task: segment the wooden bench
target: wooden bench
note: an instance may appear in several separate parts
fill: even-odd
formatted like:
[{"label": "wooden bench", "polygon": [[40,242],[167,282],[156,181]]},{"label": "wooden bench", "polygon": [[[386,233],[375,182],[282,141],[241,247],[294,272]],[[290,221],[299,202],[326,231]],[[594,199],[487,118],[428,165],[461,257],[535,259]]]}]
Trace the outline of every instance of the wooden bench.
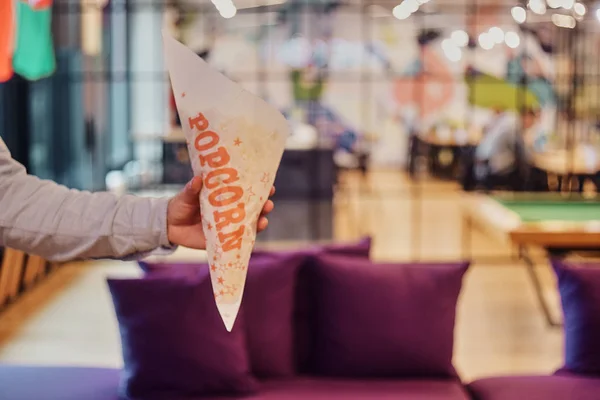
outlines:
[{"label": "wooden bench", "polygon": [[0,309],[14,301],[25,291],[31,288],[34,284],[47,275],[51,268],[50,263],[41,257],[33,255],[28,255],[21,251],[9,248],[5,248],[0,255],[1,262],[0,263]]}]

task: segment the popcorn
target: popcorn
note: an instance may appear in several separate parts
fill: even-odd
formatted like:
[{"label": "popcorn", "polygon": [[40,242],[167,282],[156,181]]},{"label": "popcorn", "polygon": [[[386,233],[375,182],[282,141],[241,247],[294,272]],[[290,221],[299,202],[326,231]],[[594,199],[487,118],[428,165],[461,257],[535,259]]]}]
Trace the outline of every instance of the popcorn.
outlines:
[{"label": "popcorn", "polygon": [[279,111],[214,70],[205,62],[185,46],[172,38],[164,35],[165,54],[178,111],[182,122],[194,175],[203,177],[203,188],[200,194],[203,228],[207,241],[207,248],[211,279],[216,304],[227,330],[231,331],[238,313],[243,294],[249,260],[256,238],[257,221],[271,190],[289,132],[287,121]]}]

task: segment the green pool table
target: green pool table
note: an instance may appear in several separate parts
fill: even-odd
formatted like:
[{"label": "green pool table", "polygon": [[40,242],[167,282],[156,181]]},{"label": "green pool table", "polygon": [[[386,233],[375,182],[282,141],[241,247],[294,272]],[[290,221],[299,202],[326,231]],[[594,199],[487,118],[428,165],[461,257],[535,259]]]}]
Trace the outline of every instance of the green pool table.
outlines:
[{"label": "green pool table", "polygon": [[541,247],[547,250],[550,255],[555,257],[564,256],[575,251],[600,251],[600,201],[571,196],[567,198],[559,194],[531,194],[511,193],[490,195],[476,194],[465,194],[466,197],[462,203],[467,228],[475,227],[490,235],[518,246],[520,256],[525,262],[542,310],[550,326],[560,326],[552,317],[548,305],[542,292],[541,284],[532,260],[527,251],[528,247]]},{"label": "green pool table", "polygon": [[581,197],[572,196],[568,198],[554,194],[529,194],[469,195],[465,204],[465,217],[477,226],[493,234],[503,236],[507,238],[516,245],[527,246],[531,245],[543,247],[552,253],[565,252],[577,250],[600,250],[600,200],[587,200]]}]

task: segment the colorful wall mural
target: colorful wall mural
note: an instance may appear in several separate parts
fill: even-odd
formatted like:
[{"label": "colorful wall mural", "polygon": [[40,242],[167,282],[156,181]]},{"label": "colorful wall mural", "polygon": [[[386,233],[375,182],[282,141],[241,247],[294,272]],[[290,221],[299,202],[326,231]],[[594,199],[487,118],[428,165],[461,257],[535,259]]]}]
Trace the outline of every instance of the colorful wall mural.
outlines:
[{"label": "colorful wall mural", "polygon": [[[179,22],[184,25],[183,42],[205,52],[207,60],[251,91],[279,107],[291,120],[314,126],[321,137],[334,142],[339,149],[351,152],[364,137],[377,137],[372,148],[375,161],[384,164],[402,163],[407,135],[410,130],[423,130],[441,124],[484,126],[497,110],[517,110],[524,105],[540,106],[543,116],[540,130],[550,133],[554,128],[558,97],[554,85],[555,52],[552,46],[552,34],[545,25],[521,30],[510,17],[481,19],[476,25],[471,17],[455,21],[428,19],[426,30],[416,18],[401,21],[382,15],[368,19],[356,9],[327,2],[316,2],[312,5],[292,3],[282,10],[259,14],[244,13],[230,19],[211,19],[210,15],[187,16]],[[491,46],[480,43],[482,33],[490,36]],[[501,41],[495,35],[494,26],[501,31]]]}]

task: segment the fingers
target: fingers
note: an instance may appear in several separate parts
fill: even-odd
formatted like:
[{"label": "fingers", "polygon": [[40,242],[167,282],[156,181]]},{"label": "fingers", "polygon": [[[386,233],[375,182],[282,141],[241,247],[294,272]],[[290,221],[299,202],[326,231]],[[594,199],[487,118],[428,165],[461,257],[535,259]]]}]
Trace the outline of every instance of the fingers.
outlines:
[{"label": "fingers", "polygon": [[264,217],[260,217],[258,222],[257,229],[258,232],[264,231],[267,228],[268,224],[268,220],[267,218],[263,216]]},{"label": "fingers", "polygon": [[[265,230],[268,226],[268,220],[266,217],[266,215],[273,211],[274,207],[274,203],[272,200],[268,200],[263,207],[261,214],[258,221],[257,228],[257,232],[260,232]],[[271,190],[270,195],[271,196],[275,193],[275,189],[274,186]]]},{"label": "fingers", "polygon": [[[263,207],[263,208],[261,212],[261,216],[267,215],[268,214],[273,211],[274,207],[274,204],[272,200],[268,200]],[[271,189],[269,196],[270,197],[274,195],[276,190],[274,186]]]},{"label": "fingers", "polygon": [[273,211],[274,207],[274,205],[273,201],[269,200],[268,200],[263,207],[261,214],[261,216],[267,215],[268,214]]},{"label": "fingers", "polygon": [[202,188],[203,184],[202,178],[199,176],[195,176],[188,184],[188,185],[191,191],[194,195],[199,195],[200,192]]},{"label": "fingers", "polygon": [[198,197],[203,185],[201,177],[195,177],[189,181],[183,190],[180,194],[180,197],[184,202],[192,204],[198,204],[200,198]]}]

